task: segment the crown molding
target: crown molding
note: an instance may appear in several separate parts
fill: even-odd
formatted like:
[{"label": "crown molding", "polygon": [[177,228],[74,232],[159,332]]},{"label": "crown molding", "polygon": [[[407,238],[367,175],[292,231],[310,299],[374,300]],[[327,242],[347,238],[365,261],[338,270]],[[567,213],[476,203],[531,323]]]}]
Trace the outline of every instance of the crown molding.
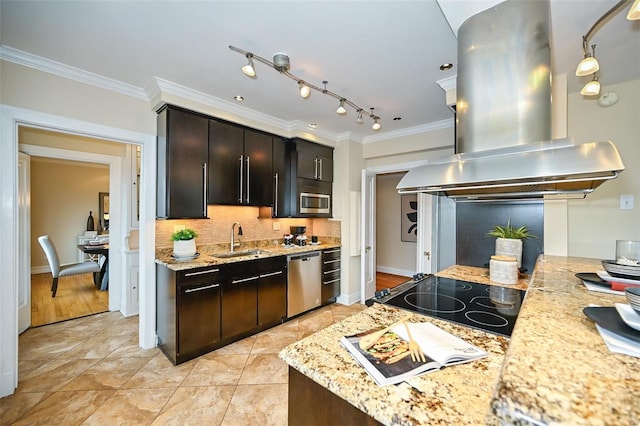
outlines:
[{"label": "crown molding", "polygon": [[441,88],[443,90],[446,92],[453,89],[456,89],[457,85],[457,75],[455,75],[439,80],[435,81]]},{"label": "crown molding", "polygon": [[454,119],[451,118],[431,123],[398,130],[396,131],[391,131],[375,135],[365,137],[363,142],[364,144],[384,141],[401,137],[412,136],[418,134],[427,133],[433,131],[454,127],[455,123]]},{"label": "crown molding", "polygon": [[0,45],[0,59],[70,79],[112,91],[143,100],[148,100],[146,93],[143,89],[112,79],[77,68],[54,61],[26,52],[3,45]]}]

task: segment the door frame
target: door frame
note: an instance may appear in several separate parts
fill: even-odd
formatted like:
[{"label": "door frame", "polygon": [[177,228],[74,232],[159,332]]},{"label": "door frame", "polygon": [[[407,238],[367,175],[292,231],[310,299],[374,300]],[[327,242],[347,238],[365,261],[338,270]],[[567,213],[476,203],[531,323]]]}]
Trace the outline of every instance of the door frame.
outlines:
[{"label": "door frame", "polygon": [[0,150],[3,154],[0,158],[0,213],[4,219],[0,223],[0,268],[3,272],[3,279],[0,283],[0,365],[0,397],[12,394],[16,389],[18,382],[18,314],[17,310],[19,249],[18,230],[18,127],[22,125],[129,144],[142,145],[141,207],[140,216],[140,288],[139,343],[142,348],[150,348],[156,346],[155,329],[155,251],[156,135],[132,131],[6,105],[0,105]]},{"label": "door frame", "polygon": [[[370,246],[370,250],[375,254],[376,246],[375,233],[367,230],[366,223],[371,223],[375,229],[376,208],[375,210],[375,202],[370,209],[364,208],[372,202],[367,198],[367,194],[365,188],[365,180],[367,175],[389,173],[406,172],[416,167],[428,164],[428,160],[420,160],[411,162],[369,167],[362,169],[361,181],[362,187],[361,201],[362,209],[362,226],[360,238],[362,247],[361,257],[361,278],[360,297],[363,302],[366,298],[365,285],[367,281],[366,274],[367,268],[374,267],[377,265],[370,266],[366,264],[366,254],[364,250],[365,246]],[[422,235],[432,235],[431,230],[425,231],[424,226],[426,222],[423,220],[418,222],[418,238]],[[418,199],[423,201],[419,205],[419,210],[418,214],[420,215],[420,207],[424,201],[423,194],[419,194]],[[425,247],[423,241],[423,245],[418,245],[416,249]],[[417,262],[417,266],[421,264],[421,260]],[[421,252],[416,251],[416,256]],[[370,232],[369,236],[365,233]]]}]

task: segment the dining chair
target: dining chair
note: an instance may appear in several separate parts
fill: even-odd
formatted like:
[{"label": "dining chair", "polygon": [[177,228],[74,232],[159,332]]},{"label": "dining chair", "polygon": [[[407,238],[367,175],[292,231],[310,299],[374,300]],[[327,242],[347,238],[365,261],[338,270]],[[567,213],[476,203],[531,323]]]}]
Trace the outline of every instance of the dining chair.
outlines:
[{"label": "dining chair", "polygon": [[59,278],[67,276],[88,273],[94,273],[94,284],[100,271],[100,267],[98,262],[83,262],[64,265],[60,265],[59,259],[54,244],[48,235],[44,235],[37,238],[46,256],[53,276],[51,289],[52,297],[55,297],[57,290]]}]

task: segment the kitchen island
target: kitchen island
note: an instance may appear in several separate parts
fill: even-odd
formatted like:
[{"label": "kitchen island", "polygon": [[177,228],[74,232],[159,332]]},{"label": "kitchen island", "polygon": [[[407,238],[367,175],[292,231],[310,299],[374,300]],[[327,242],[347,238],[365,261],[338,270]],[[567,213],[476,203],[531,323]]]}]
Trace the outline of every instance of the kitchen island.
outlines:
[{"label": "kitchen island", "polygon": [[[582,309],[590,304],[609,306],[625,301],[623,296],[588,292],[574,273],[600,270],[600,260],[549,256],[539,257],[511,339],[417,314],[413,315],[412,321],[429,321],[487,351],[490,357],[466,364],[454,366],[393,386],[379,387],[340,345],[339,340],[342,336],[361,332],[379,325],[385,326],[404,316],[405,312],[392,307],[378,304],[285,348],[279,356],[290,365],[291,384],[305,384],[305,380],[329,391],[337,399],[345,401],[376,424],[550,424],[640,424],[640,371],[637,358],[609,353],[592,322],[583,315]],[[486,271],[479,268],[453,267],[436,274],[484,283]],[[332,411],[327,419],[319,419],[318,424],[341,424],[340,411]],[[290,413],[304,410],[295,399],[298,393],[290,388]]]}]

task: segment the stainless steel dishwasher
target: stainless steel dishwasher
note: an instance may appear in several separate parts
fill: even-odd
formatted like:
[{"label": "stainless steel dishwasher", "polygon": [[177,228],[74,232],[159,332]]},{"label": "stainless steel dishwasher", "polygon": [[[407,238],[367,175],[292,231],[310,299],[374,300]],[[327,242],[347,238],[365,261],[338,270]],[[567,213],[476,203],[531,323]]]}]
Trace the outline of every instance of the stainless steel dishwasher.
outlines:
[{"label": "stainless steel dishwasher", "polygon": [[321,251],[314,251],[298,254],[287,255],[288,269],[287,317],[292,317],[321,305],[322,276]]}]

